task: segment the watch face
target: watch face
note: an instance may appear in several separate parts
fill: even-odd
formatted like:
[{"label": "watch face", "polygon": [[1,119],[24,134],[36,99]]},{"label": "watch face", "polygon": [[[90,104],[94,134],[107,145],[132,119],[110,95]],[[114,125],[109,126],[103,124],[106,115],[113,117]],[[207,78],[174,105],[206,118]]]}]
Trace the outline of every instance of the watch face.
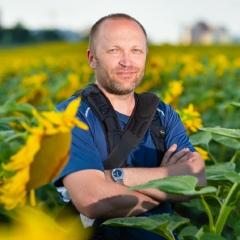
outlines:
[{"label": "watch face", "polygon": [[113,169],[112,173],[112,177],[116,180],[114,181],[119,180],[121,179],[122,181],[123,177],[123,170],[119,168],[115,169]]}]

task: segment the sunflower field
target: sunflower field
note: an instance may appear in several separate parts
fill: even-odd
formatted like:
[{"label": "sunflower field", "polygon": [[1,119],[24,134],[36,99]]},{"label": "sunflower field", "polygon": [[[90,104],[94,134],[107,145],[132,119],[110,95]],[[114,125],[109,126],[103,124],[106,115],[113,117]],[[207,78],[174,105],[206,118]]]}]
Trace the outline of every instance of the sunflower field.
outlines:
[{"label": "sunflower field", "polygon": [[[87,126],[74,117],[80,100],[73,101],[64,113],[54,112],[56,104],[68,98],[77,90],[94,81],[94,75],[88,64],[86,54],[88,43],[53,42],[44,44],[32,45],[6,49],[0,49],[0,207],[0,240],[27,239],[76,239],[81,240],[92,231],[83,229],[70,213],[64,227],[54,220],[64,206],[51,182],[58,175],[68,158],[72,127],[77,126],[87,130]],[[196,187],[196,178],[188,176],[169,178],[130,189],[153,187],[174,194],[189,194],[197,196],[190,201],[176,204],[173,216],[158,216],[154,219],[145,219],[140,222],[135,218],[113,219],[103,223],[144,228],[163,236],[167,239],[174,239],[171,232],[175,229],[182,240],[226,239],[235,240],[240,238],[240,127],[240,46],[188,46],[150,45],[146,66],[145,77],[135,92],[149,91],[158,95],[161,100],[171,105],[180,115],[192,143],[205,161],[208,184],[206,187]],[[176,185],[173,189],[169,185]]]}]

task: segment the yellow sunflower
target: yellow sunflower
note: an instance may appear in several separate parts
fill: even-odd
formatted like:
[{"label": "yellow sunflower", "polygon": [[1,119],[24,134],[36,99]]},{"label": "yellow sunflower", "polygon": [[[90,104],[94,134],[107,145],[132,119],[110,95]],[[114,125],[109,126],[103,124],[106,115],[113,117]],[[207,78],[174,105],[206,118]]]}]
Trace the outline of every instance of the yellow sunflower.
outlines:
[{"label": "yellow sunflower", "polygon": [[199,127],[200,128],[203,127],[201,118],[200,113],[194,110],[194,108],[193,104],[189,104],[188,108],[184,108],[180,110],[177,110],[184,125],[188,134],[191,132],[197,132]]},{"label": "yellow sunflower", "polygon": [[34,127],[30,127],[24,122],[23,125],[29,134],[29,136],[24,147],[10,158],[10,160],[7,164],[3,165],[3,169],[8,172],[13,172],[14,174],[10,177],[3,177],[2,182],[3,180],[0,190],[0,203],[4,205],[7,210],[14,209],[17,205],[21,205],[25,204],[27,192],[37,188],[53,180],[59,173],[66,163],[68,159],[71,137],[71,130],[75,125],[86,130],[88,129],[87,125],[81,122],[75,117],[81,99],[77,99],[72,101],[64,112],[45,112],[39,113],[35,110],[34,114],[38,121],[38,125]]},{"label": "yellow sunflower", "polygon": [[202,159],[206,161],[206,160],[210,160],[210,158],[207,151],[199,147],[195,147],[195,148],[199,153],[201,155]]},{"label": "yellow sunflower", "polygon": [[168,83],[168,88],[166,92],[164,93],[163,100],[165,103],[170,104],[173,108],[177,108],[179,99],[181,95],[182,94],[184,89],[182,85],[183,85],[183,81],[181,80],[173,80]]}]

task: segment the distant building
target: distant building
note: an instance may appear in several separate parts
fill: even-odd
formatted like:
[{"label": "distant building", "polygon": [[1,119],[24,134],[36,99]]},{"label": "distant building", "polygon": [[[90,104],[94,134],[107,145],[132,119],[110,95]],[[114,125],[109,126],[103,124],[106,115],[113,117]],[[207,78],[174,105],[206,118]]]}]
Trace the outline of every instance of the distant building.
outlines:
[{"label": "distant building", "polygon": [[180,39],[180,43],[185,44],[183,45],[196,44],[202,44],[206,45],[215,44],[228,44],[232,41],[231,37],[226,28],[222,27],[214,27],[210,26],[203,22],[199,22],[197,23],[191,27],[187,27],[183,28],[181,34]]}]

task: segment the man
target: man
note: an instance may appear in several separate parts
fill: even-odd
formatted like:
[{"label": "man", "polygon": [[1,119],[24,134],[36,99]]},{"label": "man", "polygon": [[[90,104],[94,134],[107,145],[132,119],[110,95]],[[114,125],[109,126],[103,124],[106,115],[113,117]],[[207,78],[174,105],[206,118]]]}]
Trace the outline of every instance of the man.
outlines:
[{"label": "man", "polygon": [[[58,187],[64,185],[73,203],[82,215],[90,219],[97,219],[101,218],[108,219],[117,217],[138,216],[150,216],[156,214],[172,212],[170,202],[182,201],[189,198],[179,196],[175,196],[151,189],[139,191],[134,191],[126,195],[127,189],[132,186],[145,183],[152,180],[178,175],[191,175],[198,178],[198,185],[206,185],[204,169],[204,164],[199,154],[192,146],[189,141],[184,128],[176,112],[168,105],[161,102],[159,106],[159,114],[166,131],[166,152],[160,166],[159,165],[153,141],[148,131],[139,146],[133,150],[126,161],[131,167],[122,169],[124,175],[122,184],[116,183],[111,176],[111,170],[104,170],[102,163],[108,156],[104,133],[98,120],[86,103],[82,101],[77,114],[81,121],[85,122],[89,127],[88,132],[78,128],[73,128],[70,160],[54,184]],[[112,14],[101,19],[93,25],[90,34],[89,48],[86,53],[91,67],[95,72],[96,83],[99,88],[110,101],[118,117],[122,130],[127,123],[135,105],[134,90],[140,83],[144,75],[146,59],[148,49],[146,32],[141,24],[133,18],[124,14]],[[158,235],[139,229],[121,228],[106,226],[103,230],[101,239],[128,239],[164,239]],[[66,101],[58,105],[58,110],[63,110],[76,97],[72,97]]]}]

